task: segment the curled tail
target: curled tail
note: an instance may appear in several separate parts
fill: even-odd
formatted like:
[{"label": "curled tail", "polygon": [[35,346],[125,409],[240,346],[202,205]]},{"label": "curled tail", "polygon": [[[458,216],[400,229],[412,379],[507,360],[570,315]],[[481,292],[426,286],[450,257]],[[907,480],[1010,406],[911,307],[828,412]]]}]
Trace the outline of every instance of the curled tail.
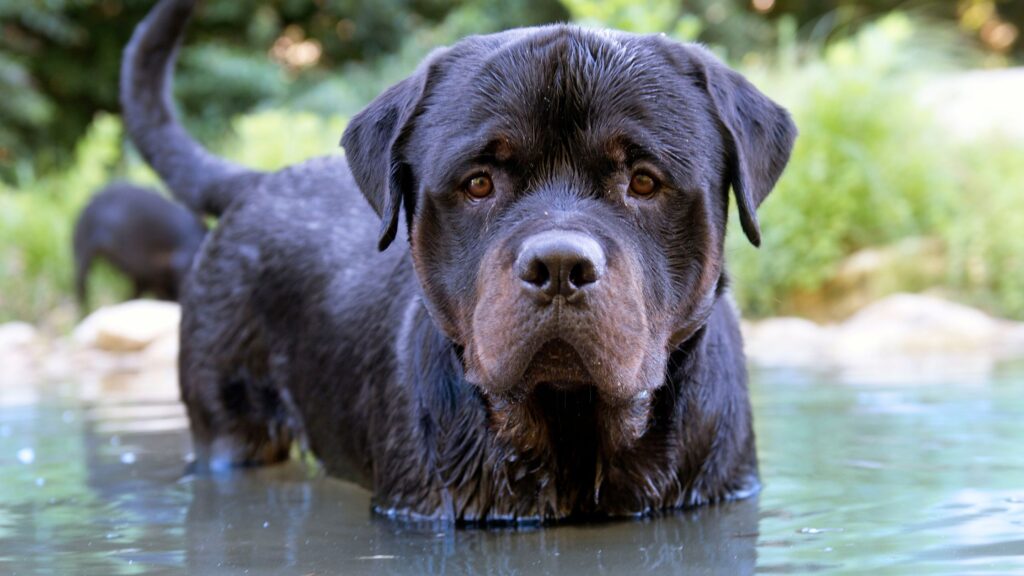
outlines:
[{"label": "curled tail", "polygon": [[245,186],[240,180],[261,174],[220,158],[207,151],[186,132],[176,116],[171,92],[175,62],[184,32],[197,0],[161,0],[137,27],[123,54],[120,85],[120,97],[128,134],[145,159],[164,180],[177,199],[199,213],[220,215]]}]

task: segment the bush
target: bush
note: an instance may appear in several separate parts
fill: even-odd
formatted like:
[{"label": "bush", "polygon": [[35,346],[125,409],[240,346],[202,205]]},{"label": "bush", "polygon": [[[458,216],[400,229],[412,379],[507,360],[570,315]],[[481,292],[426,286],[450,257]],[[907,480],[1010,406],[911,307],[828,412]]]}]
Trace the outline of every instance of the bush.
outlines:
[{"label": "bush", "polygon": [[1024,144],[989,140],[986,144],[966,147],[955,157],[958,180],[961,185],[959,200],[951,224],[940,232],[947,245],[949,260],[949,285],[962,300],[1002,315],[1024,319],[1024,212]]},{"label": "bush", "polygon": [[[14,191],[0,186],[0,321],[15,319],[40,320],[55,314],[63,324],[73,316],[70,299],[73,272],[70,242],[74,219],[94,189],[106,183],[120,155],[120,122],[110,115],[100,115],[76,148],[76,161],[65,173],[37,182],[31,189]],[[97,292],[109,295],[123,289],[125,285],[108,272],[97,274]]]},{"label": "bush", "polygon": [[[923,81],[922,69],[934,72],[943,68],[942,50],[920,50],[921,44],[929,45],[904,17],[891,17],[867,28],[854,38],[830,46],[821,57],[801,65],[752,70],[755,81],[790,109],[801,132],[787,171],[758,213],[762,224],[762,250],[755,251],[733,225],[728,244],[738,301],[748,314],[759,316],[788,311],[794,294],[818,291],[845,257],[862,248],[881,246],[909,236],[934,236],[944,240],[949,255],[949,286],[957,295],[1001,314],[1024,315],[1024,274],[1020,274],[1022,246],[1012,230],[1020,230],[1020,214],[1024,213],[1024,195],[1010,191],[1024,189],[1023,146],[983,141],[971,144],[952,142],[914,97]],[[922,66],[921,53],[930,54],[931,61]],[[946,62],[958,58],[947,51]]]},{"label": "bush", "polygon": [[[159,187],[157,177],[134,156],[122,154],[123,133],[120,121],[115,115],[99,114],[75,150],[75,160],[68,170],[33,182],[18,191],[0,184],[0,322],[16,319],[47,323],[55,330],[67,329],[77,317],[72,297],[73,273],[71,239],[75,219],[94,192],[112,180],[123,179]],[[335,151],[345,122],[337,118],[324,119],[311,114],[269,111],[237,119],[233,124],[233,134],[218,147],[220,153],[241,163],[264,169],[271,169]],[[90,298],[92,306],[122,300],[130,295],[130,285],[111,268],[100,265],[91,274]]]}]

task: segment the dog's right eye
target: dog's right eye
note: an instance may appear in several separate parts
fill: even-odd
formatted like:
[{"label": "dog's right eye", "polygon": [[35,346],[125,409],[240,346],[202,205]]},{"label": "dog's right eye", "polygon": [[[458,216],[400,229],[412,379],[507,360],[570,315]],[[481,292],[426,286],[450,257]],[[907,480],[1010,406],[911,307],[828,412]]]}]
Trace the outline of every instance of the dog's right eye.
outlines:
[{"label": "dog's right eye", "polygon": [[642,172],[636,172],[631,178],[629,189],[633,195],[646,198],[654,194],[658,188],[658,182],[649,174]]},{"label": "dog's right eye", "polygon": [[493,183],[490,177],[484,174],[479,174],[469,179],[464,186],[465,192],[471,197],[475,199],[480,199],[485,198],[493,192]]}]

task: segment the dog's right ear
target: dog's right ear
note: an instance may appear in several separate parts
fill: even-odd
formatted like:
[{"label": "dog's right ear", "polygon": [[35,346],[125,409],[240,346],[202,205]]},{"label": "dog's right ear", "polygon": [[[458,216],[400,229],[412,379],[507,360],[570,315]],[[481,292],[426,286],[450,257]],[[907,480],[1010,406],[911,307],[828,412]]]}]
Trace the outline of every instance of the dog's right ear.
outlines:
[{"label": "dog's right ear", "polygon": [[422,102],[439,70],[438,65],[447,49],[443,48],[433,51],[411,76],[388,89],[352,118],[343,135],[341,142],[354,177],[365,198],[381,218],[381,226],[378,247],[382,251],[391,244],[397,233],[400,209],[404,201],[408,220],[411,224],[415,201],[416,176],[404,154],[407,141]]}]

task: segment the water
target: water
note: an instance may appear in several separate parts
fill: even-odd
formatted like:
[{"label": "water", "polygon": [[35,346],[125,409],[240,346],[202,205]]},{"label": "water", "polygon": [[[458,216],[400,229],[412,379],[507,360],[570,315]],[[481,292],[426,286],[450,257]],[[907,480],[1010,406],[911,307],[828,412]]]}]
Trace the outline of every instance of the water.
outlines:
[{"label": "water", "polygon": [[190,448],[185,417],[169,375],[139,379],[127,376],[89,383],[44,385],[0,392],[0,573],[36,574],[453,574],[474,573],[631,574],[654,573],[722,574],[1024,574],[1024,366],[1006,367],[982,382],[916,385],[840,383],[827,375],[796,372],[755,372],[752,385],[765,491],[756,499],[640,521],[514,531],[456,531],[397,523],[371,516],[367,491],[346,482],[324,477],[312,465],[299,463],[215,478],[182,476]]}]

